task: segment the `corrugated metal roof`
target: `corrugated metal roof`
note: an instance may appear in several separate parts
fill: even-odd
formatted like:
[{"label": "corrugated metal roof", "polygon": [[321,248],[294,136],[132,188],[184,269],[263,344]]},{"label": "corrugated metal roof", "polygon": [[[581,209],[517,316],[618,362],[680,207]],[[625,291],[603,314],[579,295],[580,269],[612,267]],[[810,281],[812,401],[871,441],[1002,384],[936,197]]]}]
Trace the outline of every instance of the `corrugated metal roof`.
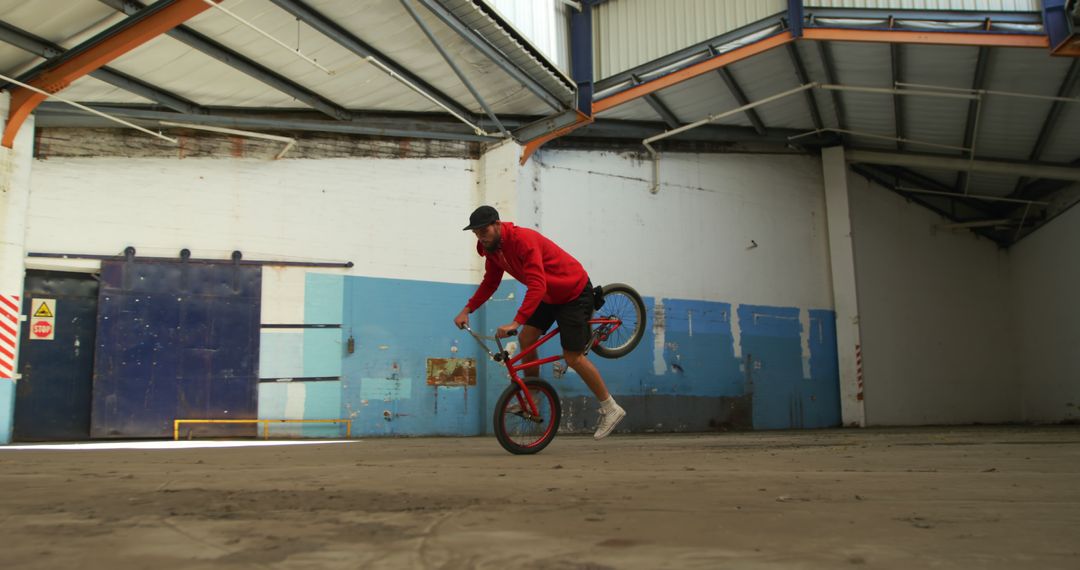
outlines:
[{"label": "corrugated metal roof", "polygon": [[[797,42],[795,46],[800,56],[810,81],[821,83],[829,83],[824,63],[816,42]],[[821,115],[823,123],[827,126],[838,126],[839,122],[831,94],[819,89],[811,91]]]},{"label": "corrugated metal roof", "polygon": [[[943,50],[941,46],[909,45],[899,45],[902,64],[900,77],[903,82],[908,83],[967,89],[972,87],[980,49],[971,47],[958,47]],[[904,137],[915,141],[957,147],[963,147],[970,100],[943,98],[927,101],[925,97],[903,97]],[[905,145],[907,149],[919,152],[949,152],[922,145]]]},{"label": "corrugated metal roof", "polygon": [[465,24],[475,30],[510,58],[514,63],[531,77],[536,78],[551,93],[565,102],[573,103],[572,81],[553,65],[533,55],[533,49],[529,42],[512,34],[513,29],[502,25],[485,12],[486,4],[472,0],[441,0],[441,2]]},{"label": "corrugated metal roof", "polygon": [[501,14],[533,45],[568,76],[570,72],[568,35],[568,14],[569,6],[557,0],[532,0],[528,2],[517,0],[483,0]]},{"label": "corrugated metal roof", "polygon": [[[1060,163],[1072,162],[1080,158],[1080,103],[1069,103],[1063,105],[1061,112],[1040,158],[1041,161]],[[1080,86],[1076,86],[1068,96],[1080,99]]]},{"label": "corrugated metal roof", "polygon": [[60,94],[66,99],[82,103],[119,103],[148,104],[153,102],[142,97],[111,85],[90,76],[84,76],[74,82]]},{"label": "corrugated metal roof", "polygon": [[[674,114],[684,123],[689,123],[738,107],[739,104],[717,72],[712,72],[662,91],[662,97]],[[718,124],[750,126],[750,121],[743,112],[715,122]]]},{"label": "corrugated metal roof", "polygon": [[787,6],[785,0],[617,0],[598,5],[593,11],[594,75],[596,79],[605,78],[644,63],[784,11]]},{"label": "corrugated metal roof", "polygon": [[[863,43],[841,42],[830,42],[838,81],[845,85],[888,88],[892,86],[891,54],[889,45]],[[893,111],[893,98],[891,94],[867,93],[846,91],[840,93],[845,112],[847,130],[885,136],[895,136],[895,119]],[[866,137],[851,137],[852,143],[869,148],[896,149],[895,142]]]},{"label": "corrugated metal roof", "polygon": [[[660,118],[646,102],[645,98],[640,98],[614,108],[603,114],[602,119],[660,122]],[[679,108],[667,100],[669,97],[666,89],[663,94],[658,96],[671,108]]]},{"label": "corrugated metal roof", "polygon": [[[984,100],[976,143],[976,155],[1026,160],[1035,143],[1052,103],[1048,101],[989,95]],[[993,50],[989,64],[987,89],[1050,96],[1055,96],[1071,61],[1066,58],[1051,58],[1035,50]]]},{"label": "corrugated metal roof", "polygon": [[[749,101],[755,102],[800,86],[786,45],[768,51],[748,60],[740,61],[728,67],[735,77]],[[809,131],[815,129],[804,93],[798,93],[760,106],[755,109],[764,124],[771,128],[785,128]]]},{"label": "corrugated metal roof", "polygon": [[979,172],[972,172],[969,177],[968,193],[989,196],[1005,197],[1014,190],[1019,178],[1015,176],[996,174],[990,174]]},{"label": "corrugated metal roof", "polygon": [[[334,72],[330,75],[218,10],[209,9],[184,25],[344,108],[375,111],[444,112],[440,107],[269,1],[225,1],[224,7]],[[110,63],[111,67],[202,105],[232,107],[305,108],[303,103],[170,37],[160,36]],[[461,105],[480,115],[482,109],[397,0],[306,0],[306,4],[374,48],[398,62]],[[496,113],[544,116],[553,110],[425,9],[419,9],[421,16]],[[41,10],[42,2],[0,0],[3,21],[68,49],[89,37],[83,32],[102,20],[120,20],[125,16],[96,0],[56,2],[53,10]],[[444,1],[474,29],[569,105],[574,97],[565,77],[524,48],[513,35],[468,0]],[[68,92],[83,101],[131,103],[147,101],[95,80],[82,80]],[[18,73],[43,60],[17,47],[0,42],[0,71]],[[66,41],[74,35],[79,41]]]}]

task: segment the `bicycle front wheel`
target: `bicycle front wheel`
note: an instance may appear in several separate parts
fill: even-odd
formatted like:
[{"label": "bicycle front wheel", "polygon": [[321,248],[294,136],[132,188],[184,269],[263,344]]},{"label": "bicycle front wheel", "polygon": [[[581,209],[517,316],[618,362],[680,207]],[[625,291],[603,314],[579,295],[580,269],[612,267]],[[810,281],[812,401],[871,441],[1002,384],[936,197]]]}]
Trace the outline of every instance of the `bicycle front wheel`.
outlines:
[{"label": "bicycle front wheel", "polygon": [[496,437],[504,449],[514,454],[534,454],[544,449],[555,437],[561,417],[561,405],[555,389],[548,383],[542,380],[533,379],[524,381],[539,413],[533,415],[528,412],[528,405],[523,391],[516,383],[512,383],[500,396],[496,403],[494,415],[494,428]]},{"label": "bicycle front wheel", "polygon": [[618,283],[603,286],[604,303],[596,316],[602,318],[614,318],[620,321],[621,325],[613,330],[607,325],[600,325],[597,331],[600,336],[592,348],[596,355],[606,358],[618,358],[630,353],[643,338],[646,322],[646,312],[644,303],[640,295],[628,285]]}]

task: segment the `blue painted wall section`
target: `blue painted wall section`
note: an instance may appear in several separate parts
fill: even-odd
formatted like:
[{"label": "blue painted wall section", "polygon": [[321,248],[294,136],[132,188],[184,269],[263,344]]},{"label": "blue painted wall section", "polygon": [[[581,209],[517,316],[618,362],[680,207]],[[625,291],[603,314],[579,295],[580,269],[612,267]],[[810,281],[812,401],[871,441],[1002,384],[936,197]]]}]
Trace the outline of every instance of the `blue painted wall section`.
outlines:
[{"label": "blue painted wall section", "polygon": [[[390,279],[346,277],[344,287],[344,306],[343,339],[353,334],[356,344],[355,353],[344,357],[341,416],[354,419],[354,434],[361,435],[472,435],[486,432],[488,421],[487,405],[489,392],[484,379],[492,376],[478,359],[478,384],[472,387],[427,385],[427,358],[479,358],[479,349],[468,335],[453,326],[452,319],[475,290],[475,285],[461,285]],[[473,329],[485,330],[502,305],[507,305],[506,314],[513,315],[505,298],[511,291],[505,283],[485,309],[472,317]]]},{"label": "blue painted wall section", "polygon": [[6,444],[11,443],[14,414],[14,408],[15,382],[8,379],[0,379],[0,444]]},{"label": "blue painted wall section", "polygon": [[[344,342],[341,328],[265,329],[261,335],[260,377],[280,379],[299,378],[341,378],[344,353]],[[340,380],[326,380],[312,381],[294,380],[290,382],[261,382],[259,388],[259,419],[340,419],[342,384]],[[303,325],[341,325],[342,321],[345,277],[340,275],[309,273],[305,276]],[[312,437],[342,437],[346,435],[345,425],[322,424],[271,424],[271,436]]]},{"label": "blue painted wall section", "polygon": [[737,309],[742,332],[742,350],[744,355],[750,355],[753,396],[753,428],[758,429],[779,429],[805,426],[798,408],[802,400],[801,384],[803,379],[801,331],[798,309],[747,305],[742,305]]},{"label": "blue painted wall section", "polygon": [[[328,323],[339,317],[343,328],[307,330],[301,347],[304,375],[327,375],[338,370],[341,382],[306,382],[304,391],[264,382],[260,394],[260,417],[272,417],[301,409],[291,398],[302,398],[304,418],[352,418],[354,436],[403,435],[473,435],[490,433],[492,406],[508,382],[502,364],[491,362],[468,335],[455,329],[450,321],[475,289],[475,285],[358,277],[320,276],[308,282],[307,322]],[[614,361],[591,356],[620,403],[630,411],[625,428],[631,431],[698,431],[714,429],[769,429],[830,427],[840,425],[838,377],[834,315],[831,311],[686,300],[645,298],[649,322],[642,342],[632,354]],[[591,431],[596,424],[596,401],[573,370],[558,375],[550,364],[540,372],[558,388],[564,405],[563,431]],[[511,321],[526,291],[520,283],[505,281],[489,302],[470,319],[474,329],[489,335],[496,326]],[[427,385],[427,358],[476,358],[478,383],[468,387]],[[319,426],[302,430],[305,436],[338,437],[333,427]],[[541,357],[561,352],[557,337],[542,349]],[[354,354],[344,349],[350,335],[356,341]],[[341,299],[339,310],[334,307],[334,298]],[[335,339],[321,337],[331,331]]]},{"label": "blue painted wall section", "polygon": [[[319,382],[265,382],[260,384],[259,397],[259,410],[261,419],[340,419],[341,381],[321,381]],[[347,430],[345,424],[270,424],[270,433],[272,437],[306,437],[337,438],[346,436]]]},{"label": "blue painted wall section", "polygon": [[[645,298],[650,324],[639,347],[628,356],[613,361],[592,356],[611,392],[629,412],[625,428],[631,431],[697,431],[713,429],[772,429],[828,427],[840,425],[839,395],[834,313],[828,310],[810,310],[809,357],[805,367],[800,309],[746,305],[738,306],[739,335],[733,327],[730,303],[664,299],[658,316],[656,299]],[[573,371],[554,381],[564,401],[564,431],[590,431],[595,428],[597,402]]]}]

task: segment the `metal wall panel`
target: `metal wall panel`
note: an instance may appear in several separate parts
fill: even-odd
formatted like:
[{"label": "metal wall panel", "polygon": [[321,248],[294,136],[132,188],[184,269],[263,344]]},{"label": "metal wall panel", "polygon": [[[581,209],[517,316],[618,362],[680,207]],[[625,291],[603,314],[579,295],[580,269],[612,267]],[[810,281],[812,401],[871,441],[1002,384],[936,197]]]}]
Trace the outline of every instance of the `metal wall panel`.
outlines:
[{"label": "metal wall panel", "polygon": [[501,14],[539,50],[561,69],[564,73],[570,74],[569,54],[568,6],[557,0],[532,0],[528,3],[517,0],[484,0]]},{"label": "metal wall panel", "polygon": [[594,77],[598,80],[728,32],[786,10],[788,4],[783,0],[620,0],[602,3],[594,9],[593,19],[594,39]]},{"label": "metal wall panel", "polygon": [[[102,261],[90,436],[97,438],[171,437],[174,419],[256,419],[260,321],[261,267],[219,263],[145,262]],[[240,423],[243,431],[254,434],[254,428]],[[218,435],[240,433],[218,428]]]},{"label": "metal wall panel", "polygon": [[91,394],[98,295],[98,283],[92,275],[86,274],[31,270],[26,273],[23,313],[30,316],[36,311],[35,300],[45,298],[55,300],[54,337],[50,340],[30,340],[31,326],[23,326],[20,347],[19,370],[22,377],[16,385],[14,439],[21,441],[67,441],[88,439],[90,435]]},{"label": "metal wall panel", "polygon": [[814,7],[869,9],[939,10],[946,11],[994,11],[1017,12],[1041,12],[1041,2],[1037,0],[808,0],[804,3],[807,8]]}]

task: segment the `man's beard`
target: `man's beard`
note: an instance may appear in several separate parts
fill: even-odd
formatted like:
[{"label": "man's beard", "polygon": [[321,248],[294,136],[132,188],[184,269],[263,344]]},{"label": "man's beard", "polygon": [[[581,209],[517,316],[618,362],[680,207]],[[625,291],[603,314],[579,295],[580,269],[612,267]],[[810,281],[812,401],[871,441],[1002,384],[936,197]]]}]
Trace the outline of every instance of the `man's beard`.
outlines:
[{"label": "man's beard", "polygon": [[501,246],[501,236],[496,236],[490,245],[485,245],[484,247],[487,253],[495,253]]}]

